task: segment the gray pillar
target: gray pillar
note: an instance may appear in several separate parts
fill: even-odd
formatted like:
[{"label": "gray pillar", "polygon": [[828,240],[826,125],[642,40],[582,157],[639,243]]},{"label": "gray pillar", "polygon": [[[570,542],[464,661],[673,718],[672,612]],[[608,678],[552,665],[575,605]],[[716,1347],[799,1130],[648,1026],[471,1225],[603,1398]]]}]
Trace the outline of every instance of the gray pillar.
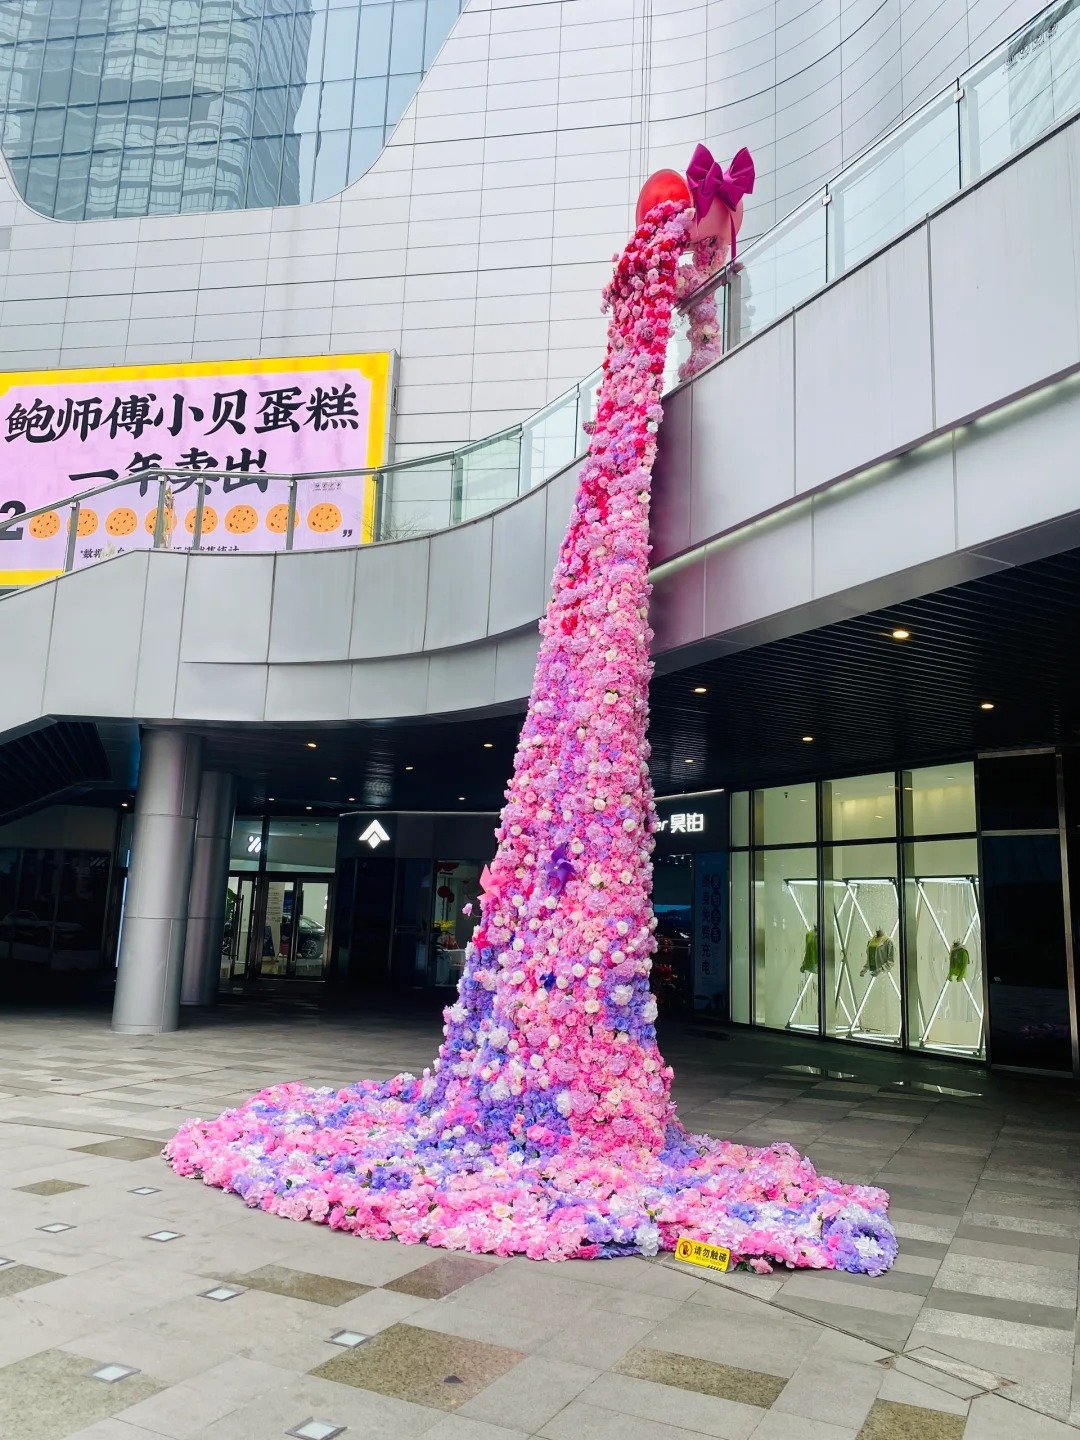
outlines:
[{"label": "gray pillar", "polygon": [[177,729],[151,729],[143,732],[132,849],[124,909],[112,1029],[125,1034],[150,1034],[177,1029],[202,755],[202,739]]},{"label": "gray pillar", "polygon": [[180,1005],[213,1005],[218,996],[231,843],[235,806],[235,780],[230,774],[217,771],[204,771],[200,788],[188,911],[188,921]]}]

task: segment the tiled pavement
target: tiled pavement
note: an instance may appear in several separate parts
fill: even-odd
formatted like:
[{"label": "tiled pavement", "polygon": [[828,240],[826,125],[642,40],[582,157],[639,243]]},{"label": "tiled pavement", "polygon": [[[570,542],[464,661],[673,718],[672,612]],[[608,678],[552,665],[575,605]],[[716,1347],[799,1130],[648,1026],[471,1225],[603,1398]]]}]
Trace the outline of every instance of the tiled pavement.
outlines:
[{"label": "tiled pavement", "polygon": [[[313,1421],[373,1440],[693,1440],[1050,1440],[1077,1434],[1080,1386],[1073,1395],[1080,1207],[1080,1104],[1069,1086],[989,1076],[978,1069],[777,1037],[729,1036],[670,1026],[660,1037],[675,1068],[682,1117],[691,1127],[759,1143],[787,1139],[840,1179],[876,1180],[890,1189],[902,1250],[895,1270],[877,1281],[826,1273],[714,1276],[663,1259],[565,1263],[501,1262],[360,1239],[246,1210],[239,1200],[173,1176],[156,1152],[185,1116],[214,1113],[285,1077],[322,1085],[420,1067],[430,1058],[436,1031],[431,1019],[319,1015],[247,1005],[162,1038],[113,1037],[102,1014],[21,1012],[0,1019],[0,1437],[263,1440],[288,1433],[327,1436]],[[111,1383],[90,1373],[111,1362],[135,1372]]]}]

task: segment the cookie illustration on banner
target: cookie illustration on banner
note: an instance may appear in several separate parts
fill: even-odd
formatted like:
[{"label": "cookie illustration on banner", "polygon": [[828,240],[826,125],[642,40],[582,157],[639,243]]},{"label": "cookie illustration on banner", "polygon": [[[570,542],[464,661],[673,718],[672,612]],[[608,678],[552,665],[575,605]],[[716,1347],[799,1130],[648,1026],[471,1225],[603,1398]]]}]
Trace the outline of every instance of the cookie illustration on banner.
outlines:
[{"label": "cookie illustration on banner", "polygon": [[[218,527],[218,514],[212,506],[204,505],[202,517],[201,533],[205,535],[211,533]],[[189,533],[194,534],[197,514],[196,508],[191,508],[185,516],[185,528]]]},{"label": "cookie illustration on banner", "polygon": [[136,529],[138,524],[138,518],[135,511],[129,507],[118,507],[109,513],[106,519],[105,528],[107,533],[112,536],[119,537],[131,535]]},{"label": "cookie illustration on banner", "polygon": [[273,506],[267,513],[265,522],[267,529],[276,534],[286,534],[288,527],[288,504],[280,503]]},{"label": "cookie illustration on banner", "polygon": [[250,505],[241,504],[233,506],[225,515],[225,529],[231,533],[237,535],[248,534],[257,528],[259,517],[257,511]]},{"label": "cookie illustration on banner", "polygon": [[28,524],[29,533],[33,538],[44,539],[52,538],[60,532],[61,522],[59,514],[54,511],[48,511],[31,519]]},{"label": "cookie illustration on banner", "polygon": [[[80,506],[76,534],[78,538],[88,537],[96,533],[99,523],[97,513],[91,509]],[[71,523],[69,519],[66,529],[70,534]]]},{"label": "cookie illustration on banner", "polygon": [[[164,515],[164,527],[166,531],[171,533],[176,527],[176,517],[174,509],[166,508]],[[157,518],[157,509],[147,512],[144,523],[145,528],[148,533],[153,534],[155,530]]]},{"label": "cookie illustration on banner", "polygon": [[308,515],[307,521],[309,528],[313,531],[321,533],[328,533],[338,530],[342,524],[342,513],[337,505],[330,502],[321,502],[313,507]]}]

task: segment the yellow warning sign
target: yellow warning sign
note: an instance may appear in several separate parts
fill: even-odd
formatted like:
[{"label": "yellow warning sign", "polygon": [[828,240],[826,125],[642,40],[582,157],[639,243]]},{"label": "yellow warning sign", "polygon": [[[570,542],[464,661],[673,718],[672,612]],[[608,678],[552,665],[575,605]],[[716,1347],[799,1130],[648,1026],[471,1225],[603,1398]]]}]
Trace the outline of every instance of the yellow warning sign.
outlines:
[{"label": "yellow warning sign", "polygon": [[728,1249],[700,1243],[685,1237],[679,1237],[675,1249],[675,1257],[683,1262],[727,1272],[731,1266],[731,1253]]}]

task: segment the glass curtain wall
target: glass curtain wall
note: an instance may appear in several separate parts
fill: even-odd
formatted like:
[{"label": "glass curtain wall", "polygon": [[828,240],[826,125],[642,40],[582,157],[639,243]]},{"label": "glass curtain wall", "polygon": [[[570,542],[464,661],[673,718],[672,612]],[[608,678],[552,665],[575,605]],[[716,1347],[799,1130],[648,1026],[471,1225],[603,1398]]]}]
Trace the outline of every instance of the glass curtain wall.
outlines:
[{"label": "glass curtain wall", "polygon": [[965,763],[735,793],[731,799],[731,1019],[740,1022],[876,1044],[979,1057],[986,1053],[986,1032],[974,765]]},{"label": "glass curtain wall", "polygon": [[0,5],[0,117],[3,151],[23,198],[41,214],[65,220],[293,205],[334,196],[368,169],[382,149],[459,14],[461,0],[113,0],[13,0]]}]

